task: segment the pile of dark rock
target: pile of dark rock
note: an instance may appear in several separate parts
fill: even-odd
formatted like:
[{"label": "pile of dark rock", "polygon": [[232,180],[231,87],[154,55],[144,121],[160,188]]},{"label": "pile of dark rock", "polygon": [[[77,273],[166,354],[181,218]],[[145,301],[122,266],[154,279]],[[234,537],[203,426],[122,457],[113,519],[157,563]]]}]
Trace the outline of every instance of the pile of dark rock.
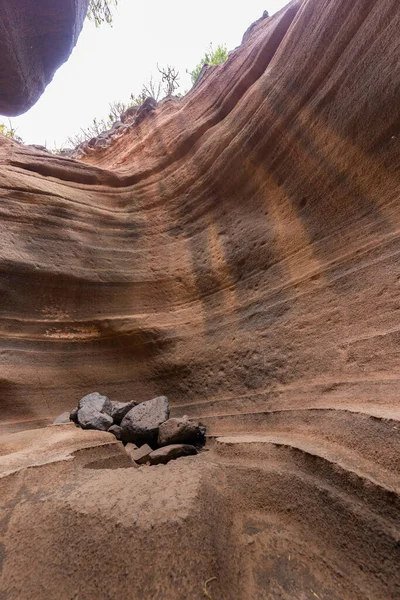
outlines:
[{"label": "pile of dark rock", "polygon": [[92,429],[110,432],[125,445],[125,449],[134,464],[166,464],[170,460],[184,456],[196,454],[205,441],[205,427],[185,416],[181,418],[169,418],[170,412],[170,405],[166,396],[162,396],[138,404],[134,401],[125,403],[112,401],[107,397],[96,392],[85,396],[79,400],[78,406],[69,414],[69,419],[82,429]]}]

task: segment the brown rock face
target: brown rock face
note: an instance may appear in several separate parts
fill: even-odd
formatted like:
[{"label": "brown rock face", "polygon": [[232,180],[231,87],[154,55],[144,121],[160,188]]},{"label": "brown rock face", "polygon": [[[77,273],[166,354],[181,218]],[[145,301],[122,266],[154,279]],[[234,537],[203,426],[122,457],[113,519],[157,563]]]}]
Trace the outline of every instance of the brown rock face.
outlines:
[{"label": "brown rock face", "polygon": [[79,36],[86,14],[89,0],[0,0],[0,114],[13,116],[25,112],[36,102],[60,65],[67,60]]},{"label": "brown rock face", "polygon": [[[147,576],[147,597],[177,598],[182,588],[188,597],[202,598],[204,581],[217,574],[215,598],[263,598],[395,599],[399,597],[400,447],[399,402],[399,343],[400,154],[399,53],[400,7],[398,0],[299,0],[249,29],[242,44],[223,65],[206,71],[197,86],[181,100],[165,100],[142,120],[78,161],[45,154],[2,139],[0,160],[1,260],[1,415],[3,426],[26,427],[52,420],[92,389],[100,389],[113,401],[142,401],[164,394],[170,398],[173,417],[199,418],[216,441],[212,452],[148,470],[152,478],[173,468],[180,502],[184,496],[181,469],[195,487],[197,461],[204,461],[206,485],[200,488],[205,513],[189,509],[195,540],[174,529],[171,540],[185,539],[184,553],[206,539],[188,563],[180,553],[176,568],[178,583],[162,572],[167,588]],[[139,468],[130,484],[130,500],[139,482],[145,491],[131,504],[117,500],[126,483],[121,473],[79,473],[84,489],[66,487],[69,505],[55,520],[53,538],[41,531],[49,553],[68,522],[72,549],[102,547],[109,557],[118,551],[125,559],[123,526],[117,543],[111,518],[97,534],[104,544],[93,544],[89,533],[114,500],[124,522],[128,505],[133,523],[143,504],[162,520],[165,495],[153,497]],[[27,508],[11,521],[7,567],[9,589],[13,589],[13,557],[36,556],[33,541],[29,556],[19,551],[28,544],[16,534],[33,522]],[[170,547],[157,546],[157,556],[143,548],[143,565],[169,556]],[[42,503],[41,528],[49,521],[50,504]],[[64,586],[68,590],[70,570],[57,567]],[[85,598],[102,596],[91,579]],[[52,500],[56,509],[66,496],[58,488]],[[87,575],[81,564],[73,582],[77,584]],[[206,533],[193,527],[203,513]],[[212,517],[224,528],[213,533]],[[132,552],[142,553],[131,536]],[[58,567],[67,554],[59,548]],[[110,590],[124,579],[115,575]],[[197,567],[197,556],[204,560],[201,572]],[[57,580],[46,573],[50,587]]]},{"label": "brown rock face", "polygon": [[54,418],[86,393],[99,387],[114,401],[143,401],[162,393],[170,396],[174,414],[207,417],[209,426],[221,433],[222,415],[230,418],[229,431],[245,427],[259,414],[272,410],[275,419],[297,418],[312,408],[315,418],[338,408],[393,418],[398,395],[397,315],[398,277],[396,258],[399,145],[397,87],[399,71],[398,53],[390,44],[397,36],[400,12],[397,3],[359,0],[350,12],[342,1],[327,1],[323,10],[313,1],[291,3],[287,9],[251,29],[243,46],[233,52],[228,62],[213,70],[181,101],[162,102],[153,113],[106,148],[78,162],[24,148],[2,138],[0,174],[1,212],[1,420]]},{"label": "brown rock face", "polygon": [[173,444],[199,444],[204,443],[204,429],[195,421],[190,421],[186,416],[182,418],[172,418],[166,421],[160,426],[158,436],[157,442],[159,446],[163,446]]}]

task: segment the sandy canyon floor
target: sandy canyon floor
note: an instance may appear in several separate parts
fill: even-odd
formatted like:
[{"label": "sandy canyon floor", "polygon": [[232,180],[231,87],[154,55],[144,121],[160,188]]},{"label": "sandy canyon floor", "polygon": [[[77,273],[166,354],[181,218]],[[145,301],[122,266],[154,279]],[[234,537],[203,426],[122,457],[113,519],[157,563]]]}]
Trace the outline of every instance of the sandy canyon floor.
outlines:
[{"label": "sandy canyon floor", "polygon": [[109,433],[82,430],[70,424],[3,435],[0,446],[1,547],[1,597],[10,600],[55,598],[84,600],[125,598],[146,599],[213,599],[358,600],[399,597],[398,495],[391,488],[395,481],[389,470],[378,481],[369,460],[351,454],[335,440],[320,444],[317,454],[313,438],[304,428],[291,443],[282,435],[247,434],[209,438],[205,450],[195,457],[182,458],[164,465],[133,468],[122,444]]}]

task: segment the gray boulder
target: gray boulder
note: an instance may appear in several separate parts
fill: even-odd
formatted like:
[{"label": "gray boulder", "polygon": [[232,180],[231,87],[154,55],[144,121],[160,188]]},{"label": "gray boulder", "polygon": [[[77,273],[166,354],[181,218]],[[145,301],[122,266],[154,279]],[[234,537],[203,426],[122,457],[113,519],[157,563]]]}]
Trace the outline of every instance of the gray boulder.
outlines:
[{"label": "gray boulder", "polygon": [[70,423],[70,414],[69,412],[65,412],[60,415],[54,420],[53,424],[65,424]]},{"label": "gray boulder", "polygon": [[148,459],[151,465],[161,464],[165,464],[172,460],[186,456],[193,455],[197,454],[197,450],[194,446],[185,444],[175,444],[173,445],[165,446],[154,451],[149,454]]},{"label": "gray boulder", "polygon": [[138,124],[156,109],[158,103],[156,99],[152,97],[147,97],[143,103],[138,109],[135,114],[135,123]]},{"label": "gray boulder", "polygon": [[133,117],[136,113],[138,109],[136,108],[138,107],[129,107],[121,116],[121,122],[124,123],[129,119]]},{"label": "gray boulder", "polygon": [[121,427],[118,425],[113,424],[108,430],[108,432],[113,434],[116,438],[117,440],[121,440]]},{"label": "gray boulder", "polygon": [[111,416],[113,408],[111,402],[107,396],[102,395],[97,392],[94,392],[85,396],[79,400],[78,405],[79,410],[85,407],[90,407],[91,409]]},{"label": "gray boulder", "polygon": [[94,408],[88,403],[78,410],[78,422],[80,426],[84,429],[92,429],[106,431],[113,425],[113,421],[112,417],[108,414],[100,412]]},{"label": "gray boulder", "polygon": [[123,442],[132,442],[141,445],[146,443],[155,446],[157,442],[159,426],[169,418],[170,410],[168,399],[166,396],[160,396],[149,401],[139,404],[133,408],[126,414],[121,423],[121,438]]},{"label": "gray boulder", "polygon": [[133,401],[124,403],[123,402],[111,401],[112,409],[111,415],[115,424],[119,425],[124,417],[131,409],[137,405],[137,403]]},{"label": "gray boulder", "polygon": [[196,445],[204,443],[204,428],[195,421],[190,421],[188,417],[186,416],[180,418],[172,418],[162,424],[159,429],[158,438],[158,446],[164,446],[172,444],[189,444]]}]

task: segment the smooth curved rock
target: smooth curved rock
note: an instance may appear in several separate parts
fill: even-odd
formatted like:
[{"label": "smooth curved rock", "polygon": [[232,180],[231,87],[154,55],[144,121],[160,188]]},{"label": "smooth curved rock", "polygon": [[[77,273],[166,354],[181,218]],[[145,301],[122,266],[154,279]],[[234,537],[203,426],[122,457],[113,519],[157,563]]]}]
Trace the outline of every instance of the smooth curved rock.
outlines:
[{"label": "smooth curved rock", "polygon": [[[398,55],[390,40],[396,39],[400,10],[389,0],[378,3],[359,0],[349,15],[343,0],[329,0],[320,11],[315,0],[292,3],[277,15],[260,21],[226,63],[214,68],[179,103],[160,103],[150,116],[107,147],[76,161],[25,148],[2,138],[0,153],[2,312],[1,396],[3,420],[53,418],[68,407],[71,399],[100,384],[105,393],[125,401],[166,392],[177,407],[174,416],[205,417],[234,414],[239,428],[240,415],[272,410],[342,406],[391,416],[398,397],[397,358],[395,338],[397,280],[393,265],[397,236],[397,213],[393,203],[399,188],[397,110]],[[333,40],[328,54],[320,43],[321,36]],[[385,36],[378,23],[388,22]],[[371,46],[382,43],[378,53]]]},{"label": "smooth curved rock", "polygon": [[14,116],[25,112],[36,102],[52,79],[56,70],[67,60],[78,39],[87,11],[89,0],[76,0],[72,1],[58,0],[0,0],[0,114]]},{"label": "smooth curved rock", "polygon": [[70,413],[67,411],[58,416],[54,421],[53,424],[66,424],[70,422]]},{"label": "smooth curved rock", "polygon": [[173,444],[158,449],[150,453],[148,457],[150,464],[154,465],[161,464],[166,464],[170,461],[183,457],[197,454],[197,450],[194,446],[186,444]]}]

